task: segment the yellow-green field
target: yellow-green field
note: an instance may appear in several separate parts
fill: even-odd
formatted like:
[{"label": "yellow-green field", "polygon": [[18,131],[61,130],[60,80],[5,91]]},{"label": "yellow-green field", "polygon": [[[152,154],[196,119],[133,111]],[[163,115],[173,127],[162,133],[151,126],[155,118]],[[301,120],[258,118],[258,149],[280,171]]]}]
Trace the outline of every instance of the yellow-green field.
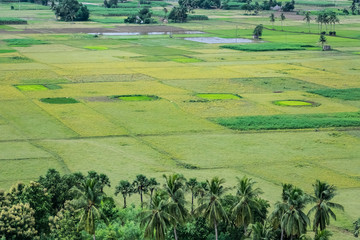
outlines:
[{"label": "yellow-green field", "polygon": [[[243,15],[235,11],[196,10],[198,14],[208,14],[211,20],[181,24],[169,23],[170,26],[207,32],[203,36],[251,38],[253,28],[259,23],[264,23],[263,41],[291,44],[309,44],[316,47],[300,51],[247,52],[220,48],[221,44],[211,44],[192,42],[183,39],[184,35],[167,35],[103,36],[95,37],[85,34],[47,33],[21,33],[27,29],[86,28],[120,27],[126,24],[76,23],[56,22],[50,10],[8,11],[9,4],[0,4],[0,15],[31,18],[28,25],[14,25],[6,32],[0,34],[0,50],[16,50],[0,52],[0,189],[7,189],[17,181],[29,182],[44,174],[48,168],[55,168],[63,173],[94,170],[108,175],[112,182],[111,195],[118,180],[132,180],[139,173],[160,179],[163,174],[176,172],[202,180],[217,175],[226,179],[228,185],[233,185],[237,177],[250,176],[262,185],[265,198],[273,203],[280,199],[281,183],[292,183],[310,193],[316,178],[338,186],[338,195],[334,200],[344,205],[346,213],[338,213],[338,221],[332,223],[333,239],[342,240],[353,239],[350,229],[353,221],[360,217],[360,125],[353,127],[247,131],[231,130],[216,123],[213,118],[275,115],[356,113],[360,111],[360,99],[347,100],[319,95],[307,91],[325,89],[360,89],[360,36],[352,32],[360,32],[359,16],[340,16],[336,37],[326,36],[334,51],[322,51],[318,44],[317,24],[312,20],[310,34],[306,22],[289,16],[282,32],[278,21],[273,31],[266,12],[256,17]],[[139,95],[160,97],[153,101],[121,101],[110,96]],[[40,40],[46,44],[35,43],[27,47],[10,45],[5,39],[21,39]],[[73,98],[79,102],[72,104],[51,104],[40,101],[47,98]],[[298,107],[274,105],[275,101],[300,100],[313,106]],[[197,169],[190,169],[183,166],[193,166]],[[129,201],[136,201],[134,196]]]}]

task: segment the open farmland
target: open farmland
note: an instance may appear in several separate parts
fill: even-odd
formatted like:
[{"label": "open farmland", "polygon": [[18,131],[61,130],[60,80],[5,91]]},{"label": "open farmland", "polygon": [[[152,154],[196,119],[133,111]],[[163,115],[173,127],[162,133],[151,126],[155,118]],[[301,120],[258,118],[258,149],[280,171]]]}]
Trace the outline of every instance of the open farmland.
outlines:
[{"label": "open farmland", "polygon": [[[133,180],[138,173],[161,179],[162,175],[176,172],[203,180],[217,175],[226,179],[228,185],[234,185],[237,177],[248,176],[260,183],[266,199],[273,203],[280,199],[281,183],[292,183],[310,193],[316,178],[338,186],[338,194],[334,200],[345,206],[345,212],[336,212],[338,219],[332,222],[331,229],[336,240],[355,239],[349,231],[359,215],[360,181],[360,34],[359,16],[340,16],[336,37],[327,36],[327,41],[334,51],[322,51],[318,42],[317,25],[313,19],[308,34],[308,25],[293,12],[289,15],[282,28],[278,20],[272,27],[266,11],[255,17],[244,15],[242,11],[196,10],[196,14],[207,14],[210,21],[193,21],[184,24],[170,23],[165,26],[153,25],[174,32],[171,39],[168,35],[150,35],[151,27],[133,26],[105,21],[103,16],[94,16],[94,22],[67,23],[55,21],[52,12],[40,6],[22,3],[21,10],[9,11],[9,4],[0,4],[0,15],[6,17],[24,17],[30,21],[28,25],[0,26],[0,189],[7,189],[18,181],[28,182],[45,174],[48,168],[55,168],[62,173],[96,171],[107,174],[112,182],[111,195],[118,181],[122,179]],[[261,23],[265,26],[261,41],[270,42],[264,51],[262,43],[237,44],[210,44],[184,40],[185,37],[251,38],[254,27]],[[140,34],[128,36],[92,35],[79,32],[75,29],[87,29],[88,34],[108,29],[113,32],[124,28]],[[336,125],[318,123],[315,118],[328,118],[332,123],[336,117]],[[205,33],[185,34],[185,30],[200,31]],[[138,197],[131,197],[130,201],[136,202]],[[301,9],[307,9],[307,0]],[[338,1],[338,5],[345,5],[344,1]]]}]

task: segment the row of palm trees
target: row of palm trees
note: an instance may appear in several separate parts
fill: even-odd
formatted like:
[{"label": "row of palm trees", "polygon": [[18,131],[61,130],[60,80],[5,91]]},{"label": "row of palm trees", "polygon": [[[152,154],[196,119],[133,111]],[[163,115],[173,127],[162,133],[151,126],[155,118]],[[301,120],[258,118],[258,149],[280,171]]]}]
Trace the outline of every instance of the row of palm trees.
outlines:
[{"label": "row of palm trees", "polygon": [[[155,179],[149,180],[143,175],[138,175],[132,184],[125,180],[120,181],[116,188],[115,195],[121,193],[124,199],[124,208],[126,208],[126,198],[133,193],[139,193],[143,210],[139,215],[141,225],[144,229],[144,237],[149,239],[164,240],[168,231],[172,229],[175,240],[178,240],[177,227],[186,223],[194,217],[203,217],[209,225],[213,227],[216,240],[218,239],[218,226],[225,223],[242,230],[246,237],[252,235],[252,239],[278,239],[276,231],[280,232],[280,239],[301,239],[310,225],[310,216],[314,215],[313,226],[315,237],[323,234],[330,222],[330,218],[337,219],[333,209],[344,210],[342,206],[331,201],[335,195],[335,187],[319,180],[314,184],[314,194],[310,196],[300,189],[290,184],[283,184],[282,200],[276,203],[274,210],[267,218],[261,210],[263,206],[270,207],[266,200],[259,198],[263,191],[255,186],[255,182],[249,177],[237,178],[236,195],[232,197],[231,209],[225,209],[224,204],[225,193],[232,188],[224,187],[225,179],[215,177],[204,182],[198,182],[194,177],[187,181],[182,174],[162,175],[165,182],[161,188]],[[95,222],[103,216],[99,207],[104,193],[100,190],[103,185],[94,179],[87,179],[74,191],[78,192],[78,197],[74,201],[81,214],[80,226],[95,237]],[[191,207],[188,211],[185,195],[187,191],[191,193]],[[308,213],[304,214],[304,209],[309,202],[315,203]],[[143,196],[147,192],[151,201],[145,204]],[[255,219],[256,216],[260,216],[263,214],[261,221]],[[195,206],[194,201],[197,197],[199,203]]]},{"label": "row of palm trees", "polygon": [[328,29],[328,25],[330,25],[330,30],[336,31],[335,30],[335,25],[340,22],[339,18],[337,16],[336,12],[330,11],[322,11],[324,12],[320,12],[317,16],[316,21],[318,23],[318,27],[320,23],[320,32],[322,32],[322,28],[323,24],[324,24],[326,28],[326,32]]}]

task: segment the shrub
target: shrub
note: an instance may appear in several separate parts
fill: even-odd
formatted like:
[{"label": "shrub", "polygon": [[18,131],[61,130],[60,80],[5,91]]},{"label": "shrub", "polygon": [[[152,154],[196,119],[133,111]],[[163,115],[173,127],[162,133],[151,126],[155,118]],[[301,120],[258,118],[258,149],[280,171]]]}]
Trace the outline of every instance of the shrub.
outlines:
[{"label": "shrub", "polygon": [[189,20],[209,20],[208,16],[204,15],[188,15],[187,18]]}]

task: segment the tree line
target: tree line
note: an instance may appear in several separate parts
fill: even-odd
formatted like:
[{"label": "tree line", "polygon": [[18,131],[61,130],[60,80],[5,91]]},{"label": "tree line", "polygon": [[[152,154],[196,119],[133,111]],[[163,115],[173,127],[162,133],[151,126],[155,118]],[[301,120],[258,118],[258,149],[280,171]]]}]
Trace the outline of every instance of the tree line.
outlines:
[{"label": "tree line", "polygon": [[[116,185],[114,195],[122,198],[122,208],[116,206],[114,197],[105,194],[104,189],[111,186],[108,176],[90,170],[87,175],[76,173],[62,175],[54,169],[49,169],[47,173],[28,185],[17,183],[8,192],[0,191],[0,238],[24,240],[37,239],[118,239],[128,240],[132,239],[154,239],[158,240],[173,239],[199,240],[262,239],[272,240],[279,239],[283,240],[312,239],[306,236],[307,231],[311,226],[314,233],[314,240],[329,239],[332,233],[327,230],[331,218],[336,219],[334,209],[344,210],[343,206],[331,201],[337,192],[335,186],[318,180],[313,184],[313,194],[307,194],[301,189],[291,184],[282,184],[282,195],[273,207],[273,211],[269,213],[270,203],[261,197],[263,192],[252,179],[245,176],[237,179],[237,186],[225,187],[225,179],[217,177],[204,181],[199,181],[195,178],[186,179],[182,174],[163,175],[163,185],[156,179],[140,174],[132,181],[122,180]],[[128,205],[127,200],[131,195],[138,195],[140,204],[137,208],[134,204]],[[359,234],[360,218],[354,225],[354,236]],[[304,209],[309,204],[313,205],[309,212],[305,214]]]}]

